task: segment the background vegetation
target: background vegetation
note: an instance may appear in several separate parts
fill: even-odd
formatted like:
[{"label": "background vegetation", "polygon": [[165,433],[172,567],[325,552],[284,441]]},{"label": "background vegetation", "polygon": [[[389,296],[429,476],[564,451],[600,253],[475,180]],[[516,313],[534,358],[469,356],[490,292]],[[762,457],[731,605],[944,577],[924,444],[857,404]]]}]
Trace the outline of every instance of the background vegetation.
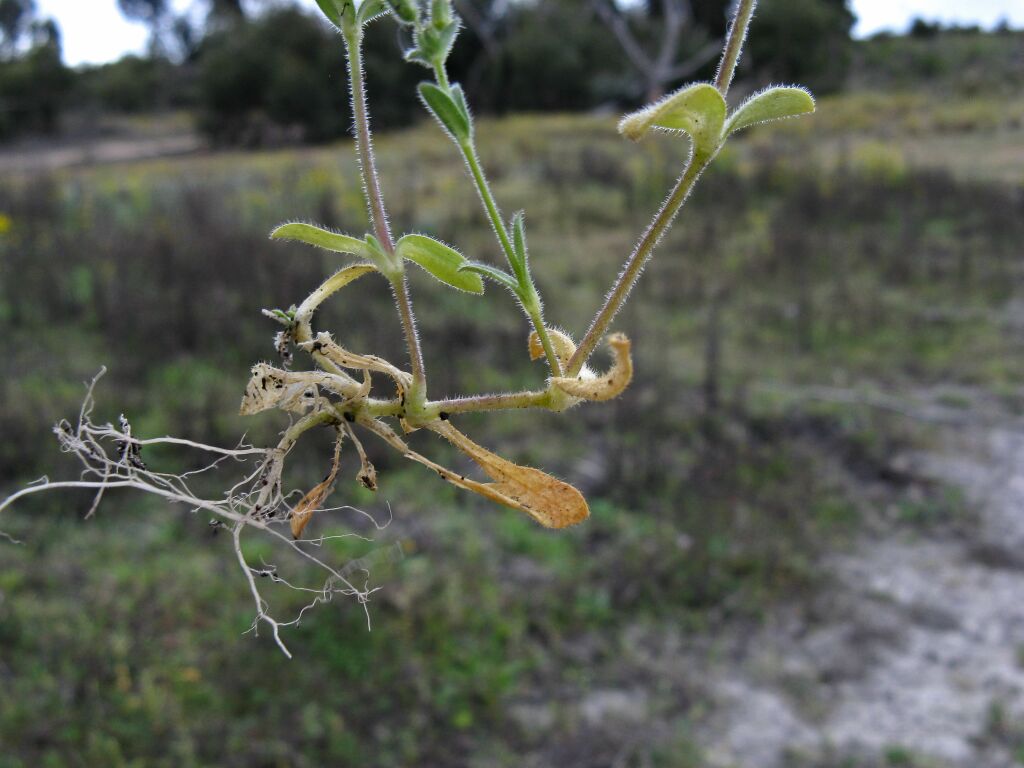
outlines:
[{"label": "background vegetation", "polygon": [[[342,136],[350,122],[347,99],[337,80],[345,61],[335,36],[321,18],[288,3],[269,3],[262,13],[245,14],[246,4],[213,0],[205,4],[206,24],[197,28],[191,14],[176,19],[168,0],[119,0],[124,13],[151,28],[150,54],[144,59],[131,54],[113,63],[71,71],[60,65],[60,35],[53,23],[38,16],[31,0],[4,0],[0,12],[0,111],[12,115],[0,128],[0,138],[20,132],[57,131],[59,112],[80,126],[83,114],[112,112],[133,113],[182,108],[194,111],[201,129],[215,142],[245,145],[325,140]],[[449,66],[452,79],[463,83],[476,109],[483,112],[584,110],[619,102],[639,104],[653,87],[662,92],[693,76],[713,74],[718,40],[724,35],[729,1],[707,0],[695,4],[692,21],[684,26],[670,61],[687,60],[692,66],[662,76],[640,71],[595,12],[597,6],[617,7],[602,0],[543,0],[519,4],[500,0],[461,0],[459,7],[468,27]],[[756,21],[750,60],[759,79],[801,80],[819,92],[837,89],[846,73],[852,17],[843,0],[780,0]],[[373,25],[367,47],[367,68],[376,103],[375,123],[380,127],[405,126],[420,116],[417,104],[406,97],[422,76],[400,60],[401,51],[412,43],[389,21]],[[664,22],[660,0],[612,12],[630,26],[637,45],[657,46]],[[25,79],[45,78],[46,88],[26,89]],[[806,52],[801,58],[792,54],[798,47]]]}]

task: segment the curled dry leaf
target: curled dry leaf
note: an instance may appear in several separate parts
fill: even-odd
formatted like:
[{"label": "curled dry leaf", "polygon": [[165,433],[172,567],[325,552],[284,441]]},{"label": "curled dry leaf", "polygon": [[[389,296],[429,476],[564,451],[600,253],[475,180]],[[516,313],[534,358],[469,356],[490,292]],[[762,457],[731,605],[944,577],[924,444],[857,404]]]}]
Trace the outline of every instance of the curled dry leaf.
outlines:
[{"label": "curled dry leaf", "polygon": [[613,354],[613,363],[608,372],[599,376],[588,376],[585,371],[580,376],[571,378],[559,377],[552,379],[552,384],[571,396],[593,401],[605,401],[615,398],[627,388],[633,376],[633,366],[630,352],[631,344],[625,334],[617,333],[609,337],[608,342]]},{"label": "curled dry leaf", "polygon": [[322,371],[304,372],[285,371],[265,363],[259,363],[252,368],[252,376],[246,388],[240,407],[240,415],[252,415],[272,408],[276,408],[295,413],[303,413],[316,404],[319,394],[318,388],[322,387],[343,397],[350,397],[354,394],[350,381]]},{"label": "curled dry leaf", "polygon": [[355,370],[372,371],[385,374],[394,380],[400,393],[411,387],[412,379],[411,375],[399,369],[382,358],[372,355],[362,355],[348,351],[337,344],[329,333],[321,332],[313,340],[302,343],[299,347],[315,356],[319,355],[337,366]]},{"label": "curled dry leaf", "polygon": [[[576,350],[576,344],[566,333],[548,327],[548,333],[556,355],[563,369],[566,368]],[[530,359],[535,361],[543,357],[545,352],[537,331],[531,331],[529,338],[529,349]]]},{"label": "curled dry leaf", "polygon": [[467,455],[495,482],[484,484],[462,477],[442,468],[437,470],[441,477],[456,485],[473,491],[494,501],[525,512],[542,525],[549,528],[563,528],[582,522],[590,515],[586,500],[578,489],[535,468],[520,466],[493,453],[474,442],[447,422],[442,422],[429,427],[446,438]]},{"label": "curled dry leaf", "polygon": [[333,491],[336,477],[339,469],[342,438],[343,433],[339,432],[335,445],[334,455],[331,468],[324,480],[304,495],[293,511],[290,518],[290,525],[292,534],[295,539],[299,539],[312,518],[313,514],[320,508]]}]

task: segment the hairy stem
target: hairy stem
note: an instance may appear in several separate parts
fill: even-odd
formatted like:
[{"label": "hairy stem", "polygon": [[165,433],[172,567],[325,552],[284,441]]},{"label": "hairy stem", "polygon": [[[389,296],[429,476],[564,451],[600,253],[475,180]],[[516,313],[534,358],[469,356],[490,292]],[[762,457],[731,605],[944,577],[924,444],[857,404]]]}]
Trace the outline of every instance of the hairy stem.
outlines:
[{"label": "hairy stem", "polygon": [[362,30],[358,29],[344,35],[348,57],[348,63],[357,155],[359,160],[365,198],[372,227],[383,248],[390,254],[394,251],[394,246],[378,177],[370,127],[363,71],[362,52]]},{"label": "hairy stem", "polygon": [[499,211],[478,157],[475,146],[471,140],[457,143],[469,168],[479,195],[502,248],[511,265],[515,260],[512,243]]},{"label": "hairy stem", "polygon": [[757,0],[741,0],[738,6],[726,40],[715,81],[715,86],[724,97],[727,93],[732,81],[737,63],[738,63],[747,32],[756,4]]},{"label": "hairy stem", "polygon": [[604,304],[597,314],[568,364],[566,375],[576,377],[606,332],[611,322],[627,298],[658,243],[675,218],[692,189],[697,179],[707,164],[707,160],[700,161],[693,156],[670,194],[634,249],[607,296]]},{"label": "hairy stem", "polygon": [[[344,34],[347,54],[357,152],[371,224],[381,245],[389,255],[393,255],[394,247],[378,177],[370,127],[362,64],[362,30],[358,26]],[[425,397],[426,387],[425,368],[407,281],[403,271],[400,276],[388,276],[400,316],[409,356],[414,381],[413,394],[418,397]]]},{"label": "hairy stem", "polygon": [[548,408],[551,404],[551,398],[548,391],[527,391],[518,393],[498,394],[461,397],[431,402],[427,406],[429,410],[448,415],[462,413],[512,409],[541,408]]},{"label": "hairy stem", "polygon": [[[714,157],[698,157],[695,153],[690,159],[682,175],[641,238],[608,294],[604,304],[595,317],[585,336],[568,364],[566,376],[576,376],[591,355],[613,319],[626,300],[654,249],[677,215],[701,173]],[[757,0],[740,0],[725,43],[715,85],[725,98],[731,83]]]},{"label": "hairy stem", "polygon": [[[510,266],[514,264],[516,260],[511,240],[481,165],[474,142],[471,138],[456,143],[469,169],[479,196],[492,225],[500,245]],[[562,376],[561,367],[543,319],[543,309],[539,298],[535,298],[531,306],[524,305],[524,309],[540,339],[552,376]],[[434,68],[436,83],[446,91],[451,87],[444,64],[437,64]]]},{"label": "hairy stem", "polygon": [[407,279],[404,270],[399,278],[391,281],[392,291],[397,305],[409,351],[413,380],[413,390],[410,394],[415,398],[425,398],[426,390],[426,378],[421,349],[409,292]]},{"label": "hairy stem", "polygon": [[[424,420],[431,421],[440,418],[442,413],[446,416],[462,413],[517,409],[554,409],[556,405],[549,390],[538,390],[513,393],[492,394],[458,397],[441,400],[424,402],[421,410]],[[357,410],[359,415],[375,418],[406,415],[406,407],[398,400],[371,400]],[[340,407],[335,410],[339,418],[344,418],[345,407]]]},{"label": "hairy stem", "polygon": [[[510,266],[516,261],[511,241],[480,163],[475,146],[471,139],[458,144],[465,161],[469,168],[479,195]],[[524,304],[524,309],[541,341],[549,367],[553,376],[562,376],[561,367],[543,319],[542,306],[539,299],[535,299],[530,307]]]},{"label": "hairy stem", "polygon": [[447,91],[450,87],[450,82],[446,72],[446,68],[443,62],[439,62],[434,65],[435,80],[439,86]]}]

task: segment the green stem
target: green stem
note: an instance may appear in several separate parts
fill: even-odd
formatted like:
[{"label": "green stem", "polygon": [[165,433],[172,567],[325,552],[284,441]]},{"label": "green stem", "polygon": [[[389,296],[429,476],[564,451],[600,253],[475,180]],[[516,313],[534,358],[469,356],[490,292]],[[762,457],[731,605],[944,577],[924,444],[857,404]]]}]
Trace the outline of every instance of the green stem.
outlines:
[{"label": "green stem", "polygon": [[[469,169],[478,193],[502,249],[520,284],[524,278],[515,267],[516,259],[511,240],[481,165],[473,139],[456,142]],[[542,305],[535,293],[529,306],[524,301],[523,308],[540,339],[552,376],[562,376],[560,361],[555,352],[546,326],[544,322]],[[443,63],[437,63],[434,67],[436,83],[446,91],[450,89],[450,83]]]},{"label": "green stem", "polygon": [[471,140],[459,142],[459,147],[466,163],[469,168],[479,195],[501,246],[509,262],[510,266],[516,262],[511,241],[480,163],[475,146]]},{"label": "green stem", "polygon": [[284,434],[278,444],[277,450],[287,452],[297,441],[303,434],[313,428],[322,424],[328,423],[336,419],[336,415],[329,411],[322,411],[310,414],[304,417],[290,427]]},{"label": "green stem", "polygon": [[[709,156],[693,156],[670,194],[641,238],[617,279],[567,367],[566,376],[576,376],[591,355],[616,314],[624,303],[656,246],[677,215],[700,175],[713,158],[713,154]],[[724,46],[715,85],[724,98],[728,93],[757,0],[740,0]]]},{"label": "green stem", "polygon": [[675,218],[709,159],[698,160],[694,155],[670,194],[641,238],[607,296],[604,304],[593,320],[586,334],[569,362],[565,375],[571,377],[578,374],[606,332],[612,320],[624,303],[661,238]]},{"label": "green stem", "polygon": [[561,363],[554,349],[550,336],[544,322],[539,298],[535,300],[532,305],[524,308],[537,333],[553,376],[557,377],[562,375]]},{"label": "green stem", "polygon": [[404,269],[400,276],[390,280],[393,294],[399,313],[409,353],[413,379],[413,383],[410,396],[414,403],[421,401],[426,398],[426,380],[421,349],[410,297],[407,278]]},{"label": "green stem", "polygon": [[443,62],[436,62],[434,65],[435,79],[438,85],[446,91],[450,89],[450,85],[445,66]]},{"label": "green stem", "polygon": [[551,397],[548,391],[528,391],[518,393],[483,395],[462,397],[430,402],[426,408],[432,413],[448,415],[452,414],[510,409],[547,408],[551,406]]},{"label": "green stem", "polygon": [[[345,31],[344,37],[347,50],[357,151],[369,216],[377,238],[388,255],[394,255],[394,247],[378,177],[369,120],[362,64],[362,29],[356,26]],[[426,388],[426,377],[422,352],[415,324],[415,318],[406,278],[403,269],[398,275],[388,275],[400,317],[408,351],[413,378],[413,395],[420,399],[425,398]]]},{"label": "green stem", "polygon": [[720,62],[714,85],[721,93],[725,97],[731,84],[757,0],[741,0],[731,25]]},{"label": "green stem", "polygon": [[[514,266],[516,259],[511,241],[483,171],[474,145],[471,140],[458,143],[464,159],[469,168],[479,195],[510,266],[516,274],[518,281],[522,284],[522,277]],[[523,307],[542,343],[552,376],[562,376],[561,366],[552,344],[547,328],[544,322],[541,302],[534,292],[532,302],[523,302]]]},{"label": "green stem", "polygon": [[393,253],[394,248],[376,166],[375,154],[373,150],[363,72],[362,51],[362,31],[358,26],[343,35],[349,60],[348,62],[357,154],[359,160],[365,198],[372,226],[379,241],[388,254]]}]

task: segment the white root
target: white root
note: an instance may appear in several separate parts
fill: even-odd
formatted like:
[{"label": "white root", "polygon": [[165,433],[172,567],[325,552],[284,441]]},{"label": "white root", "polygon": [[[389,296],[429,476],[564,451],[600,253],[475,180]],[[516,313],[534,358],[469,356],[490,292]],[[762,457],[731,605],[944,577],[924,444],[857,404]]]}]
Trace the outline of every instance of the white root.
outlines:
[{"label": "white root", "polygon": [[[259,448],[243,443],[234,448],[217,447],[178,438],[139,439],[133,436],[126,418],[119,429],[110,424],[97,425],[91,420],[94,405],[93,390],[103,371],[90,382],[76,425],[63,421],[54,428],[62,451],[76,457],[83,465],[79,480],[52,481],[46,476],[0,500],[0,513],[23,498],[40,493],[68,489],[91,489],[97,492],[88,514],[93,515],[103,494],[108,490],[130,489],[152,494],[191,510],[209,513],[214,531],[230,526],[235,557],[247,580],[257,611],[251,630],[269,626],[275,643],[288,657],[292,656],[281,637],[281,629],[296,625],[308,609],[331,601],[336,596],[353,597],[363,606],[369,624],[368,602],[375,588],[351,582],[347,575],[362,568],[367,560],[357,561],[358,567],[332,566],[306,548],[320,546],[326,540],[359,534],[326,535],[314,541],[295,541],[286,533],[292,510],[281,490],[283,462],[298,436],[305,430],[324,421],[318,414],[309,414],[291,427],[276,448]],[[321,587],[302,587],[275,575],[276,568],[256,568],[248,563],[241,546],[241,535],[248,527],[270,536],[324,576]],[[157,446],[172,446],[214,455],[213,461],[195,470],[181,474],[160,473],[143,462],[143,448]],[[267,600],[262,596],[255,577],[274,574],[273,582],[314,597],[288,622],[272,617]],[[242,477],[218,498],[208,498],[195,492],[188,481],[196,475],[240,466]],[[338,506],[368,517],[378,531],[386,527],[363,510]],[[0,538],[15,544],[21,543],[11,535],[0,531]]]}]

